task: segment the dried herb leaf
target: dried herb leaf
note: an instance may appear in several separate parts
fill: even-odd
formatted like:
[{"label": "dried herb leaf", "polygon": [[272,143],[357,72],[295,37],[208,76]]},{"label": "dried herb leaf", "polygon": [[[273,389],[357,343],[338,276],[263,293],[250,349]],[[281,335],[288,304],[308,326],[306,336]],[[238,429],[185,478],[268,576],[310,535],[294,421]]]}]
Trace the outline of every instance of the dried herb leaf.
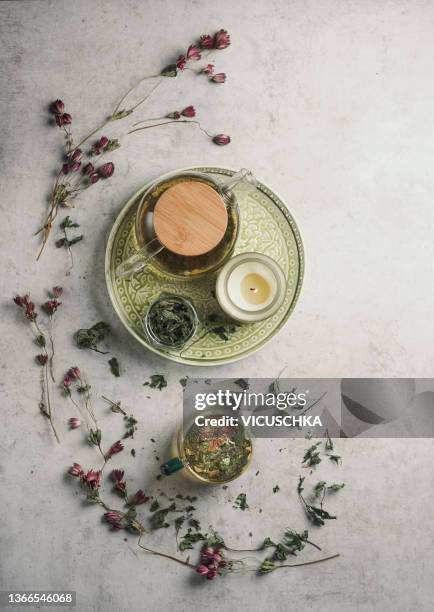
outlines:
[{"label": "dried herb leaf", "polygon": [[164,375],[159,374],[155,374],[150,376],[150,381],[143,383],[143,386],[148,386],[151,388],[158,388],[156,389],[161,390],[166,387],[167,387],[167,382]]},{"label": "dried herb leaf", "polygon": [[235,500],[233,507],[238,508],[243,511],[249,508],[248,504],[247,503],[246,494],[244,493],[240,493]]},{"label": "dried herb leaf", "polygon": [[120,377],[120,368],[118,360],[116,357],[112,357],[108,362],[110,366],[111,373],[116,377]]},{"label": "dried herb leaf", "polygon": [[97,346],[98,342],[102,341],[108,336],[110,332],[110,328],[108,324],[102,321],[100,321],[90,328],[88,329],[84,328],[77,331],[76,334],[76,343],[79,348],[87,348],[99,352],[104,353],[98,350]]}]

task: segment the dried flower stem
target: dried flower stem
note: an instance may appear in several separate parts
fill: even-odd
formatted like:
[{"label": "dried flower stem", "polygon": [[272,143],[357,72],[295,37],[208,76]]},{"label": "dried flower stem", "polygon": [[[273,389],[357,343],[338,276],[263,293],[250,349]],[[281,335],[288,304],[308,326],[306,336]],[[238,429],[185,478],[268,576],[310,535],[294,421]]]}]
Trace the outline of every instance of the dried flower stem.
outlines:
[{"label": "dried flower stem", "polygon": [[142,535],[141,537],[140,535],[138,542],[138,546],[142,549],[151,554],[172,560],[184,566],[188,567],[194,571],[196,566],[174,556],[162,552],[147,548],[140,543]]},{"label": "dried flower stem", "polygon": [[[196,120],[185,120],[180,119],[178,120],[171,120],[155,124],[134,129],[128,132],[129,135],[135,132],[144,130],[163,125],[174,123],[178,124],[183,123],[194,124],[206,135],[210,138],[214,137],[201,126],[200,122]],[[133,125],[138,125],[144,121],[141,121]]]}]

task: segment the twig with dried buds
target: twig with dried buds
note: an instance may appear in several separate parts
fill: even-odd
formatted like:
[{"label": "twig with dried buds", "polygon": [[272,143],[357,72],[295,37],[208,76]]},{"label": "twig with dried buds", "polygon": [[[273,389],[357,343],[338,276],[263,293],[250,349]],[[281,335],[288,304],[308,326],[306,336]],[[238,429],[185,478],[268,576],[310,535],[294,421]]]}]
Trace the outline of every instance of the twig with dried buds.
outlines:
[{"label": "twig with dried buds", "polygon": [[[36,356],[36,361],[41,368],[41,398],[39,404],[40,412],[49,420],[52,430],[57,442],[60,442],[53,420],[53,409],[50,390],[50,377],[54,383],[54,354],[53,319],[55,313],[62,304],[57,298],[62,295],[63,289],[59,286],[54,286],[50,293],[50,299],[45,302],[42,307],[49,317],[49,322],[48,331],[44,332],[38,322],[38,315],[35,304],[30,299],[30,294],[21,295],[16,295],[13,299],[14,303],[23,310],[24,316],[32,325],[35,335],[35,342],[43,351]],[[50,351],[47,347],[47,337],[48,335],[50,346]]]},{"label": "twig with dried buds", "polygon": [[[189,46],[186,53],[179,56],[175,62],[167,66],[158,74],[148,75],[141,78],[123,95],[110,114],[86,136],[76,144],[71,131],[72,119],[71,113],[65,112],[65,104],[59,99],[52,103],[49,110],[54,117],[54,124],[65,132],[65,158],[56,176],[50,197],[48,214],[43,226],[37,231],[36,235],[42,233],[42,243],[37,258],[39,259],[44,249],[60,207],[71,207],[76,197],[101,179],[107,179],[113,175],[115,168],[113,162],[108,162],[95,169],[91,157],[115,150],[120,146],[119,141],[102,135],[87,153],[83,149],[83,145],[110,123],[121,120],[129,116],[146,101],[166,78],[174,78],[191,63],[201,59],[202,55],[214,50],[221,50],[230,46],[230,37],[226,30],[221,29],[212,36],[203,34],[198,42]],[[156,82],[147,94],[129,107],[125,104],[130,95],[146,80],[156,79]],[[224,73],[213,74],[214,67],[211,63],[198,71],[208,76],[211,82],[224,83],[227,77]],[[193,106],[188,106],[181,113],[175,112],[175,116],[193,117],[195,113]],[[66,235],[57,246],[67,246],[71,255],[70,248],[71,244]],[[226,136],[227,143],[217,142],[216,137],[212,140],[217,144],[228,144],[231,140]]]}]

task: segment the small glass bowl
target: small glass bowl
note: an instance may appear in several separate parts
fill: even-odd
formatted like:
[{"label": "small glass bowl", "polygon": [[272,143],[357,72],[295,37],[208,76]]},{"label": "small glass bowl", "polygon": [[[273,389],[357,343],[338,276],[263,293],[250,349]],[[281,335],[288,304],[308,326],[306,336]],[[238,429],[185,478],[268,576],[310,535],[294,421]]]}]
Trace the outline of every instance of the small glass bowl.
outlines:
[{"label": "small glass bowl", "polygon": [[[168,350],[180,350],[193,338],[197,331],[199,326],[199,320],[196,309],[191,300],[180,295],[168,293],[161,293],[150,305],[143,320],[143,326],[147,337],[151,344],[157,348]],[[150,323],[150,316],[153,310],[161,299],[173,300],[179,303],[183,303],[187,308],[191,314],[192,323],[192,328],[190,334],[180,342],[173,344],[166,344],[156,335]]]}]

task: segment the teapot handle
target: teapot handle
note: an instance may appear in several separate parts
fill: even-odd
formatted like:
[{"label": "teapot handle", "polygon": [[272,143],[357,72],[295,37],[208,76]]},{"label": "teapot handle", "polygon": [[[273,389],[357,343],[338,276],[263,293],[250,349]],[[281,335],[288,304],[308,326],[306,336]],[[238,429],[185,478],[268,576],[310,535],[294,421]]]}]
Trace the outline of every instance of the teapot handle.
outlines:
[{"label": "teapot handle", "polygon": [[146,266],[152,258],[162,251],[165,247],[160,242],[158,238],[154,238],[140,249],[136,251],[133,255],[123,262],[116,268],[115,273],[116,277],[123,277],[131,275],[131,274],[140,270]]},{"label": "teapot handle", "polygon": [[252,172],[245,168],[242,168],[232,176],[225,180],[221,181],[221,187],[223,194],[230,195],[234,187],[240,183],[241,183],[255,187],[257,186],[257,181],[255,177]]}]

